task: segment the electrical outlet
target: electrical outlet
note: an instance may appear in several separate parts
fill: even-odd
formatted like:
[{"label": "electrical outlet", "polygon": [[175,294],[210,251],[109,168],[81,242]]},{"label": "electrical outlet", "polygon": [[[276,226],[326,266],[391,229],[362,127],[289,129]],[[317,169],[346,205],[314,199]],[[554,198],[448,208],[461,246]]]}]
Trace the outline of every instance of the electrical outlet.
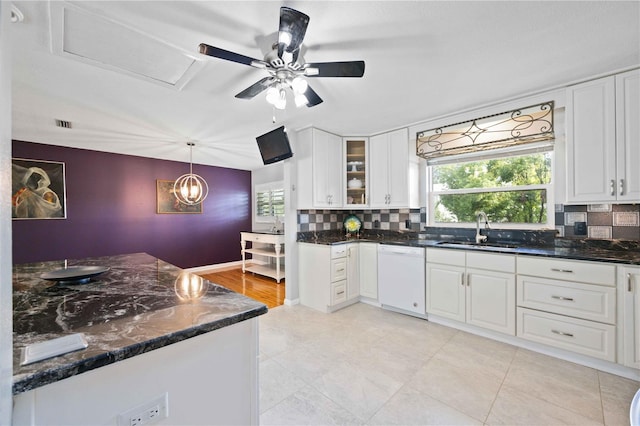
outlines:
[{"label": "electrical outlet", "polygon": [[146,403],[140,405],[118,415],[118,426],[140,426],[149,425],[168,417],[168,393],[164,393],[164,394]]},{"label": "electrical outlet", "polygon": [[578,236],[582,236],[587,235],[587,227],[586,222],[575,222],[574,225],[574,235]]}]

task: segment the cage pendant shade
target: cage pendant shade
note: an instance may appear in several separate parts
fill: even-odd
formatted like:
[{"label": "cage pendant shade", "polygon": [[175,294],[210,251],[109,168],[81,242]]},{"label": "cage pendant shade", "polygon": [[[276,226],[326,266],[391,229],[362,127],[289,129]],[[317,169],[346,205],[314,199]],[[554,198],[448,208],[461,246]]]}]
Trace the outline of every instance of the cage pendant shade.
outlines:
[{"label": "cage pendant shade", "polygon": [[195,144],[191,142],[186,143],[190,146],[190,168],[189,173],[183,175],[176,179],[174,186],[174,193],[179,202],[189,205],[197,204],[205,200],[208,194],[208,185],[205,180],[205,179],[198,175],[193,173],[192,168],[192,149]]}]

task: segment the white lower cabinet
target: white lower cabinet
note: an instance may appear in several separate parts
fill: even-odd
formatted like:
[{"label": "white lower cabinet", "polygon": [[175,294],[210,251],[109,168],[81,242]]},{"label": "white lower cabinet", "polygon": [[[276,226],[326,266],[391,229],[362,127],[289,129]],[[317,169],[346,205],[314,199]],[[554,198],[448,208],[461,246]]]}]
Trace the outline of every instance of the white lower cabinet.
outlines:
[{"label": "white lower cabinet", "polygon": [[378,298],[377,260],[377,243],[361,242],[358,247],[359,265],[359,281],[360,295],[370,299],[377,300]]},{"label": "white lower cabinet", "polygon": [[626,366],[640,369],[640,267],[629,267],[619,267],[619,289],[623,303],[623,325],[622,323],[623,348],[622,359],[619,361]]},{"label": "white lower cabinet", "polygon": [[517,260],[518,278],[517,336],[526,339],[616,363],[616,267],[607,263],[552,259],[537,257],[519,256]]},{"label": "white lower cabinet", "polygon": [[511,335],[515,335],[515,256],[506,254],[494,254],[432,248],[428,248],[426,256],[426,313],[440,316]]},{"label": "white lower cabinet", "polygon": [[571,317],[518,307],[518,337],[598,358],[604,359],[615,363],[615,326]]},{"label": "white lower cabinet", "polygon": [[299,274],[298,278],[300,298],[300,303],[304,305],[323,312],[331,312],[358,301],[359,294],[358,275],[358,250],[357,243],[351,244],[325,245],[299,242],[298,247],[299,253]]}]

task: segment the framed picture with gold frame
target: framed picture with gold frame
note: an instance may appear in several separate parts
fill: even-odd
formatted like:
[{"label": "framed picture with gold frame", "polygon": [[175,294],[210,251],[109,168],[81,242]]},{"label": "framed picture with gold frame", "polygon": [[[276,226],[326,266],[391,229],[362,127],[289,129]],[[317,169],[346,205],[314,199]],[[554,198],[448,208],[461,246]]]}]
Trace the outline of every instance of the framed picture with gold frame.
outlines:
[{"label": "framed picture with gold frame", "polygon": [[192,205],[188,205],[180,202],[175,195],[174,190],[174,186],[175,180],[164,180],[158,179],[156,182],[157,208],[156,212],[159,214],[203,214],[203,209],[202,202]]}]

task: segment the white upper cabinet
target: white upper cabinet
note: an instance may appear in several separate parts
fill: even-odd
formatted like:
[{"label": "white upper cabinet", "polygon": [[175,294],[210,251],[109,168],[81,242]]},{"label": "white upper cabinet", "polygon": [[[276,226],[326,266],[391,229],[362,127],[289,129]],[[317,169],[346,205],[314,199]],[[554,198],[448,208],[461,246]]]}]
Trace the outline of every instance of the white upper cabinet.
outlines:
[{"label": "white upper cabinet", "polygon": [[412,161],[411,155],[416,156],[409,148],[408,129],[405,128],[371,137],[369,141],[370,153],[370,184],[369,188],[370,198],[370,207],[377,208],[399,208],[416,207],[418,203],[417,198],[418,192],[417,188],[419,179],[417,157]]},{"label": "white upper cabinet", "polygon": [[640,201],[640,173],[637,168],[631,167],[640,157],[640,126],[637,118],[640,114],[640,71],[636,70],[625,73],[572,86],[567,89],[566,121],[567,143],[567,203],[634,202]]},{"label": "white upper cabinet", "polygon": [[368,138],[356,137],[351,137],[347,138],[343,138],[344,143],[345,161],[343,172],[345,175],[343,182],[345,189],[345,194],[344,199],[345,203],[345,207],[354,208],[361,208],[368,205],[368,183],[369,179],[368,144]]},{"label": "white upper cabinet", "polygon": [[343,171],[343,146],[341,137],[315,128],[308,128],[299,132],[298,137],[297,163],[298,171],[298,183],[297,187],[298,209],[326,208],[343,208],[343,187],[342,183]]},{"label": "white upper cabinet", "polygon": [[630,71],[616,76],[616,129],[617,169],[618,188],[617,193],[618,201],[638,202],[640,198],[640,169],[638,165],[640,157],[640,70]]}]

